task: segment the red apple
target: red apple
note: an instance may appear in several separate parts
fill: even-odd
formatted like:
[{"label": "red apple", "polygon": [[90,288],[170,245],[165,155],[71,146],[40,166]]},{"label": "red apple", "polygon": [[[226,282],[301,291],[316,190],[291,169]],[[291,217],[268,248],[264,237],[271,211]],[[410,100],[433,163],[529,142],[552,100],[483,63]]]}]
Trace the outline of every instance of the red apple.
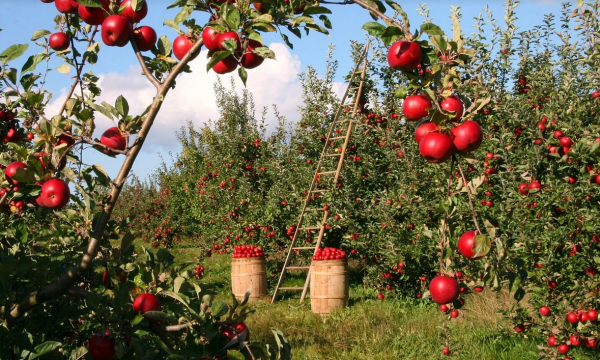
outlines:
[{"label": "red apple", "polygon": [[556,337],[553,335],[548,338],[547,342],[550,347],[554,347],[556,344]]},{"label": "red apple", "polygon": [[70,200],[70,190],[66,182],[60,179],[56,178],[51,178],[43,183],[40,194],[36,200],[36,201],[40,206],[52,209],[59,209],[67,205]]},{"label": "red apple", "polygon": [[12,179],[12,178],[16,173],[18,168],[20,168],[27,169],[27,165],[25,163],[19,162],[13,162],[8,165],[4,171],[4,174],[7,181],[12,185],[17,186],[21,183],[17,181]]},{"label": "red apple", "polygon": [[564,354],[568,353],[569,349],[569,346],[566,344],[560,344],[558,347],[558,351],[560,354]]},{"label": "red apple", "polygon": [[581,341],[579,337],[580,336],[573,335],[569,337],[569,340],[572,346],[579,346],[581,345]]},{"label": "red apple", "polygon": [[112,360],[115,355],[115,340],[107,336],[100,334],[94,334],[89,340],[87,346],[88,351],[90,355],[93,360]]},{"label": "red apple", "polygon": [[537,181],[533,180],[528,186],[529,190],[532,190],[537,189],[538,191],[541,190],[541,184]]},{"label": "red apple", "polygon": [[543,306],[539,308],[539,312],[541,316],[548,316],[550,314],[550,310],[548,306]]},{"label": "red apple", "polygon": [[202,36],[203,43],[206,47],[208,50],[215,51],[219,50],[219,39],[220,33],[219,33],[215,30],[207,26],[203,29]]},{"label": "red apple", "polygon": [[421,47],[416,42],[399,41],[392,44],[388,51],[387,60],[390,67],[395,70],[407,71],[411,71],[417,68],[417,67],[421,61],[422,54]]},{"label": "red apple", "polygon": [[56,144],[55,142],[55,147],[57,147],[65,143],[67,147],[70,147],[75,143],[75,139],[73,138],[71,133],[67,132],[63,132],[58,138]]},{"label": "red apple", "polygon": [[[189,51],[195,43],[189,38],[185,35],[180,35],[174,40],[173,45],[173,53],[178,60],[181,60]],[[195,53],[191,55],[191,60],[195,59],[200,53],[200,47]]]},{"label": "red apple", "polygon": [[600,93],[599,91],[595,91],[592,93],[592,97],[595,98],[596,98],[600,97]]},{"label": "red apple", "polygon": [[421,94],[419,95],[412,95],[405,98],[403,102],[402,107],[403,113],[407,120],[412,121],[416,121],[420,120],[428,115],[428,109],[432,109],[431,99],[425,94]]},{"label": "red apple", "polygon": [[148,26],[142,26],[133,30],[133,37],[135,42],[137,46],[140,51],[148,51],[154,48],[157,41],[157,35],[155,31],[152,27]]},{"label": "red apple", "polygon": [[436,132],[440,131],[440,126],[435,123],[431,122],[427,120],[424,120],[418,124],[415,130],[415,139],[418,145],[422,139],[429,133],[432,132]]},{"label": "red apple", "polygon": [[577,324],[579,321],[579,316],[576,314],[572,312],[569,312],[567,316],[567,321],[572,324]]},{"label": "red apple", "polygon": [[233,56],[229,56],[215,64],[212,68],[217,74],[224,74],[229,73],[235,70],[236,69],[238,64]]},{"label": "red apple", "polygon": [[518,188],[520,193],[523,194],[528,194],[529,190],[529,185],[525,183],[521,183]]},{"label": "red apple", "polygon": [[590,348],[594,348],[597,347],[598,343],[596,339],[592,338],[587,338],[586,341],[586,346]]},{"label": "red apple", "polygon": [[122,47],[126,45],[129,41],[129,37],[132,31],[131,25],[126,17],[122,15],[110,15],[103,21],[102,26],[101,32],[103,41],[107,46],[117,46]]},{"label": "red apple", "polygon": [[593,310],[589,310],[587,313],[589,321],[593,321],[591,322],[597,321],[598,317],[598,315],[597,311],[592,309]]},{"label": "red apple", "polygon": [[[112,127],[105,131],[100,138],[100,142],[104,145],[112,149],[121,151],[125,150],[126,146],[127,139],[126,135],[121,132],[118,127]],[[103,152],[110,154],[114,154],[109,150],[103,148]]]},{"label": "red apple", "polygon": [[263,14],[264,14],[268,13],[269,9],[270,9],[271,5],[266,3],[252,3],[252,4],[256,10]]},{"label": "red apple", "polygon": [[483,256],[476,257],[472,247],[475,245],[474,240],[476,233],[475,231],[467,231],[458,239],[457,247],[460,253],[467,258],[473,260],[481,258]]},{"label": "red apple", "polygon": [[146,294],[141,294],[136,297],[133,303],[133,309],[134,313],[139,314],[143,314],[149,311],[160,311],[161,309],[160,303],[158,299],[155,295],[144,293]]},{"label": "red apple", "polygon": [[130,23],[137,23],[146,17],[148,10],[147,0],[144,3],[142,7],[139,11],[134,11],[131,5],[131,0],[125,0],[120,4],[120,8],[126,6],[124,10],[120,14],[127,18]]},{"label": "red apple", "polygon": [[4,140],[6,143],[13,142],[11,143],[16,143],[21,139],[21,135],[16,129],[12,128],[9,128],[4,138]]},{"label": "red apple", "polygon": [[234,39],[237,45],[236,50],[236,51],[240,51],[241,49],[241,41],[238,33],[234,31],[229,31],[224,33],[223,33],[218,36],[218,46],[219,50],[226,50],[224,43],[227,40]]},{"label": "red apple", "polygon": [[91,7],[87,7],[82,5],[78,7],[78,12],[83,21],[90,25],[101,25],[104,19],[109,15],[108,11],[108,7],[111,1],[107,0],[101,0],[102,8]]},{"label": "red apple", "polygon": [[440,107],[447,112],[455,112],[455,115],[451,119],[452,121],[456,121],[461,119],[463,114],[464,108],[462,101],[456,95],[452,95],[441,102]]},{"label": "red apple", "polygon": [[559,139],[563,136],[563,132],[559,130],[555,130],[557,131],[554,131],[553,136],[555,139]]},{"label": "red apple", "polygon": [[240,62],[243,67],[248,69],[252,69],[259,66],[264,62],[264,58],[256,54],[252,53],[252,50],[260,47],[264,47],[264,45],[257,41],[253,40],[249,40],[245,53],[242,57]]},{"label": "red apple", "polygon": [[422,156],[428,161],[432,163],[442,163],[449,159],[452,155],[454,147],[452,141],[448,135],[441,133],[432,133],[427,134],[421,141],[419,144],[419,150]]},{"label": "red apple", "polygon": [[571,138],[567,136],[562,136],[559,141],[561,145],[561,146],[566,147],[570,147],[572,145],[572,141]]},{"label": "red apple", "polygon": [[74,14],[78,12],[78,9],[79,5],[76,0],[56,0],[55,3],[56,8],[59,12],[63,13]]},{"label": "red apple", "polygon": [[62,51],[68,49],[70,44],[70,39],[68,35],[63,32],[60,32],[50,35],[49,40],[49,47],[56,51]]},{"label": "red apple", "polygon": [[455,147],[459,152],[464,153],[469,153],[474,151],[478,149],[482,142],[483,138],[483,134],[480,127],[478,123],[474,121],[466,121],[461,124],[451,129],[451,137]]},{"label": "red apple", "polygon": [[459,295],[459,291],[458,284],[455,278],[447,276],[436,276],[431,282],[429,288],[432,299],[439,304],[445,304],[450,303],[457,299]]}]

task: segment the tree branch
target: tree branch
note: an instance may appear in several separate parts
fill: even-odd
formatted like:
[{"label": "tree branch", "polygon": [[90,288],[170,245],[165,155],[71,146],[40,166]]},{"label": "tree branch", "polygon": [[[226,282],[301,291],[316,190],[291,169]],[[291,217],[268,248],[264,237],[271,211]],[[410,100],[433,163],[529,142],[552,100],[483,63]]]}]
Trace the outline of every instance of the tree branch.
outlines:
[{"label": "tree branch", "polygon": [[148,79],[155,87],[158,91],[159,90],[162,84],[157,78],[152,75],[146,64],[136,43],[134,38],[133,31],[130,37],[130,42],[132,46],[136,56],[142,68],[142,70],[144,74]]},{"label": "tree branch", "polygon": [[12,307],[7,317],[8,322],[13,322],[37,305],[55,298],[63,294],[72,287],[80,276],[90,269],[104,235],[105,229],[120,194],[121,190],[150,130],[166,96],[176,78],[183,70],[191,58],[191,54],[197,51],[202,45],[202,41],[198,40],[177,66],[175,66],[158,90],[151,106],[143,122],[139,133],[128,152],[111,190],[108,200],[104,205],[96,224],[86,250],[79,264],[67,271],[57,282],[43,287],[38,291],[30,294],[18,304]]},{"label": "tree branch", "polygon": [[383,19],[388,25],[392,25],[397,27],[403,30],[405,39],[410,42],[413,38],[409,28],[406,27],[406,24],[401,24],[396,20],[384,14],[376,7],[372,6],[364,0],[349,0],[352,2],[357,4],[370,12],[375,14]]},{"label": "tree branch", "polygon": [[[474,221],[474,223],[479,234],[483,234],[482,233],[478,223],[472,199],[472,197],[468,184],[467,180],[464,174],[461,166],[459,162],[457,161],[456,161],[463,181],[465,185],[467,192],[470,207],[471,207],[472,216]],[[455,159],[455,155],[453,153],[453,159]]]},{"label": "tree branch", "polygon": [[73,295],[84,297],[94,297],[100,299],[103,297],[100,294],[83,290],[74,288],[72,288],[67,290],[67,293]]}]

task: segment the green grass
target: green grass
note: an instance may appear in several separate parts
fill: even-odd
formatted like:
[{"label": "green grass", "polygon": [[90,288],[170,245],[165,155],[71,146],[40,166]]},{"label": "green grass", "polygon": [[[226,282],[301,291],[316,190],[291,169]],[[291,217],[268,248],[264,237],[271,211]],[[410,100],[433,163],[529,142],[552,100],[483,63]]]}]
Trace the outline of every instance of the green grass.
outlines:
[{"label": "green grass", "polygon": [[[448,359],[441,354],[444,342],[441,328],[445,317],[435,305],[421,300],[404,299],[372,300],[375,293],[364,289],[361,284],[353,283],[350,289],[350,307],[324,317],[310,312],[310,299],[303,304],[299,304],[299,292],[285,294],[284,299],[273,304],[267,299],[251,305],[256,311],[247,322],[254,340],[263,339],[268,342],[271,338],[271,327],[278,328],[283,332],[293,348],[293,359],[303,360],[406,359]],[[505,335],[497,325],[501,318],[492,310],[501,300],[494,300],[492,304],[479,302],[461,312],[463,316],[452,320],[450,327],[451,350],[455,359],[538,359],[537,345],[541,340]],[[206,269],[204,281],[228,284],[226,288],[221,289],[218,298],[230,302],[230,260],[228,256],[214,255],[203,263]],[[477,310],[486,308],[491,311],[481,315]],[[302,278],[291,279],[292,283],[299,284]],[[493,293],[484,293],[486,297],[494,297]]]},{"label": "green grass", "polygon": [[[445,342],[442,326],[445,318],[436,305],[424,300],[391,298],[381,301],[375,300],[375,291],[363,288],[357,276],[351,276],[350,306],[327,316],[314,315],[310,310],[310,298],[301,305],[299,301],[299,292],[284,293],[280,300],[273,305],[268,298],[250,305],[257,311],[246,322],[250,329],[252,341],[266,341],[275,346],[270,328],[276,328],[282,331],[292,347],[293,360],[387,360],[410,359],[425,360],[434,359],[497,360],[534,360],[539,359],[537,345],[544,344],[544,339],[532,332],[522,336],[514,334],[511,325],[504,322],[497,311],[512,302],[510,295],[499,295],[488,291],[467,296],[460,317],[450,322],[449,331],[451,357],[443,356],[442,352]],[[230,303],[230,257],[226,255],[214,255],[204,260],[205,274],[203,282],[223,285],[218,290],[217,298]],[[193,248],[180,248],[172,251],[178,262],[191,261],[198,258],[200,251]],[[594,359],[593,354],[581,352],[575,349],[568,354],[578,359]],[[289,285],[302,285],[304,280],[300,275],[289,279]]]}]

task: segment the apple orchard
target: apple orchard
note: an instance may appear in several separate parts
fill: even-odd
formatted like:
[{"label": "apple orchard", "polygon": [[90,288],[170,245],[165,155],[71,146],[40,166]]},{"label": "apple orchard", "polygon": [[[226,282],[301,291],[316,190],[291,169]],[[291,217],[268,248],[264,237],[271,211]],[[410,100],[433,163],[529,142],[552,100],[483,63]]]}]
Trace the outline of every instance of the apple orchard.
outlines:
[{"label": "apple orchard", "polygon": [[[47,13],[57,24],[56,31],[38,30],[30,43],[5,46],[0,54],[0,167],[4,174],[0,182],[0,359],[68,358],[73,359],[292,359],[285,329],[272,330],[273,339],[254,339],[244,320],[254,311],[245,301],[222,302],[202,279],[206,256],[266,257],[270,292],[275,285],[306,197],[329,214],[321,248],[301,259],[306,263],[343,258],[363,274],[361,282],[380,301],[411,298],[438,307],[444,315],[440,323],[439,356],[455,356],[449,331],[468,301],[486,289],[511,294],[515,301],[501,314],[512,323],[511,336],[531,336],[539,341],[539,358],[596,358],[600,329],[598,314],[600,226],[600,140],[599,3],[568,4],[532,30],[515,32],[516,2],[507,0],[502,28],[488,11],[475,19],[470,36],[462,33],[460,8],[451,8],[452,28],[449,34],[428,20],[417,26],[395,1],[352,0],[333,4],[292,0],[251,3],[241,0],[178,0],[168,7],[179,11],[161,27],[143,22],[149,11],[163,11],[157,3],[141,0],[32,0],[31,11]],[[130,177],[131,168],[177,78],[192,75],[189,65],[205,47],[209,52],[207,70],[222,74],[237,72],[244,84],[254,69],[276,57],[263,43],[261,33],[278,31],[291,47],[289,35],[332,32],[328,17],[338,4],[363,7],[375,20],[362,25],[372,41],[353,134],[346,148],[335,149],[345,156],[339,180],[317,179],[335,190],[323,195],[308,193],[340,99],[332,91],[337,64],[330,55],[323,77],[311,68],[299,76],[302,87],[299,123],[289,123],[277,113],[278,127],[267,132],[264,117],[257,120],[251,93],[215,84],[220,117],[208,125],[176,129],[183,148],[173,165],[162,165],[147,182]],[[144,76],[157,90],[141,114],[132,114],[123,95],[109,103],[97,101],[102,91],[91,69],[106,46],[135,52]],[[43,86],[50,58],[76,73],[67,97],[57,114],[45,111],[52,95]],[[89,165],[83,156],[91,150],[124,160],[116,178],[110,179],[101,164]],[[192,262],[177,262],[172,250],[201,247],[203,256]],[[317,234],[310,229],[298,235],[304,244],[315,244]],[[115,126],[97,130],[95,120],[99,115],[114,121]],[[352,42],[352,60],[357,61],[366,44]],[[21,58],[31,45],[38,48],[39,53]]]}]

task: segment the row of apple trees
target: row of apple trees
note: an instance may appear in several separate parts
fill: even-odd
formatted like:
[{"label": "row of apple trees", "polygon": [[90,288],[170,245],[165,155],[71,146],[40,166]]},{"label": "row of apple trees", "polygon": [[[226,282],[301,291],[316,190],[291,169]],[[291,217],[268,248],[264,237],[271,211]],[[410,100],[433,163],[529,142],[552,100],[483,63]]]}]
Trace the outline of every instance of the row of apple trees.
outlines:
[{"label": "row of apple trees", "polygon": [[[519,32],[514,25],[518,11],[516,2],[506,1],[505,25],[500,26],[489,11],[475,19],[475,34],[460,37],[459,14],[454,12],[454,36],[444,36],[439,28],[426,24],[421,27],[421,37],[429,36],[430,43],[419,43],[424,54],[416,67],[395,71],[389,67],[389,29],[368,23],[364,28],[382,40],[375,46],[365,84],[366,89],[339,183],[322,182],[323,188],[332,187],[335,192],[314,198],[313,207],[326,206],[330,213],[323,245],[340,247],[368,271],[364,281],[381,293],[379,299],[391,293],[427,298],[430,281],[437,275],[456,278],[460,294],[481,291],[484,287],[512,292],[517,302],[505,312],[518,333],[535,330],[548,337],[541,349],[542,356],[585,352],[574,347],[595,348],[600,335],[596,320],[600,236],[598,226],[600,131],[597,121],[599,103],[597,60],[598,3],[565,5],[561,14],[552,14],[532,30]],[[277,121],[265,122],[265,115],[256,116],[250,93],[239,94],[220,83],[215,86],[222,116],[199,128],[190,126],[178,134],[184,149],[174,160],[174,165],[159,168],[152,186],[140,182],[128,188],[118,216],[135,215],[134,230],[153,247],[202,246],[208,255],[229,254],[235,244],[261,245],[268,254],[274,279],[287,249],[339,101],[331,90],[338,63],[329,60],[325,76],[310,69],[300,76],[303,92],[298,123],[285,122],[275,111]],[[432,127],[424,133],[458,134],[452,130],[471,120],[481,127],[482,145],[433,159],[415,139],[415,129],[422,126],[406,106],[411,95],[423,95],[440,102],[427,113]],[[459,251],[458,239],[469,230],[479,234],[471,253]],[[440,305],[452,319],[465,301],[453,295],[450,303]],[[462,117],[442,103],[454,95],[460,100]],[[152,194],[144,207],[134,201],[140,190]],[[313,244],[317,234],[306,231],[300,241]],[[356,58],[363,45],[354,44],[352,56]],[[519,306],[526,293],[529,306]]]}]

